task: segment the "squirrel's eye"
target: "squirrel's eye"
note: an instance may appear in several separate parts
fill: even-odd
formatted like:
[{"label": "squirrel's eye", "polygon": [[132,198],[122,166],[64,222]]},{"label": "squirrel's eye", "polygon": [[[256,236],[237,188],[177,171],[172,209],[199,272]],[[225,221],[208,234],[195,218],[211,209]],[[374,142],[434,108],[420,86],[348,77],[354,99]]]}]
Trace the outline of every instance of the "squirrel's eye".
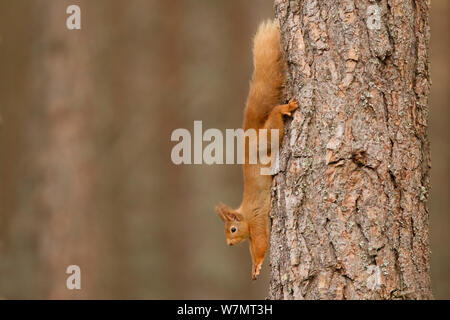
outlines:
[{"label": "squirrel's eye", "polygon": [[232,233],[236,232],[236,228],[234,227],[232,227],[231,230]]}]

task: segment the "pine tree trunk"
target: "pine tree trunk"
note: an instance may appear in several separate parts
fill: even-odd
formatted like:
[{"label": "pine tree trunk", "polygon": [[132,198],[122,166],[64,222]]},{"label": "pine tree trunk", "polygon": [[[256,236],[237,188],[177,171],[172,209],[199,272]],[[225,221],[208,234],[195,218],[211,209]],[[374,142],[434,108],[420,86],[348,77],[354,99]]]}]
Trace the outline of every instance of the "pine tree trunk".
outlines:
[{"label": "pine tree trunk", "polygon": [[277,0],[275,7],[281,28],[283,45],[289,66],[290,79],[287,88],[287,96],[297,98],[301,107],[288,127],[280,155],[280,172],[275,176],[272,200],[272,223],[270,255],[271,270],[270,299],[432,299],[430,280],[430,257],[428,196],[430,168],[430,155],[427,135],[428,99],[430,88],[428,53],[429,37],[429,1],[379,0],[311,0],[297,1]]}]

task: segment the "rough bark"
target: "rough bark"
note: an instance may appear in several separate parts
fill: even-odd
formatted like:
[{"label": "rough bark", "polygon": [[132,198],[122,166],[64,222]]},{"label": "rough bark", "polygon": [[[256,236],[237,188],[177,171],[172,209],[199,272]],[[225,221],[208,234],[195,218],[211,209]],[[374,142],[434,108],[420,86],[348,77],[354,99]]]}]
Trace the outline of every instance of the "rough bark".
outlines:
[{"label": "rough bark", "polygon": [[272,200],[272,225],[270,255],[271,270],[270,299],[432,299],[430,283],[429,215],[427,201],[429,188],[430,156],[427,134],[428,96],[430,89],[428,52],[429,34],[429,1],[379,0],[310,0],[298,1],[276,0],[275,10],[281,26],[283,45],[289,67],[288,96],[298,99],[300,106],[287,130],[280,155],[280,172],[275,176]]}]

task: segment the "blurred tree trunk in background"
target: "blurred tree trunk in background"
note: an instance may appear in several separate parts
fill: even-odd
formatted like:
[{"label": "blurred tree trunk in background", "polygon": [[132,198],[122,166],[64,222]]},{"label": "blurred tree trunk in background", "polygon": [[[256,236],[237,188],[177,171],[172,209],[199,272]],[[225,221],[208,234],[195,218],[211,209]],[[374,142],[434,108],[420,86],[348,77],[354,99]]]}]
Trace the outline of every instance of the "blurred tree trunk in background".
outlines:
[{"label": "blurred tree trunk in background", "polygon": [[301,107],[292,122],[280,156],[280,173],[276,176],[273,203],[273,221],[270,256],[271,264],[270,298],[276,299],[432,299],[430,283],[430,259],[428,198],[430,170],[430,155],[427,135],[428,99],[430,88],[428,53],[429,39],[429,1],[317,1],[313,0],[291,1],[277,0],[276,13],[280,21],[291,79],[288,85],[288,95],[297,98]]},{"label": "blurred tree trunk in background", "polygon": [[[32,93],[33,89],[27,72],[32,66],[33,52],[32,48],[36,43],[36,39],[32,37],[35,30],[24,25],[24,21],[34,21],[33,7],[30,7],[28,2],[21,1],[7,2],[2,1],[0,5],[0,68],[1,72],[0,83],[0,222],[0,298],[30,298],[37,295],[39,291],[37,284],[37,271],[33,262],[35,258],[35,244],[37,235],[32,202],[34,180],[29,165],[32,158],[32,144],[29,138],[28,129],[39,116],[39,112],[32,112],[29,107],[34,101]],[[22,16],[19,20],[15,12],[21,12]]]},{"label": "blurred tree trunk in background", "polygon": [[447,244],[450,243],[450,232],[448,232],[450,224],[450,197],[448,196],[450,187],[450,132],[448,126],[450,107],[450,92],[449,88],[450,82],[450,61],[448,57],[450,50],[450,37],[447,36],[450,29],[450,1],[444,0],[433,0],[431,7],[431,28],[432,32],[431,43],[431,58],[432,90],[430,102],[430,118],[429,129],[433,167],[431,178],[432,189],[430,194],[431,234],[432,261],[431,266],[432,274],[433,294],[436,299],[450,299],[450,251]]},{"label": "blurred tree trunk in background", "polygon": [[[47,298],[86,298],[91,296],[91,288],[95,287],[96,259],[98,255],[96,236],[98,236],[93,219],[93,206],[96,194],[94,189],[97,170],[94,154],[95,138],[91,131],[92,118],[95,113],[95,87],[92,57],[96,54],[88,45],[92,38],[92,34],[76,31],[68,31],[65,26],[67,2],[36,1],[35,13],[45,22],[42,26],[41,44],[44,49],[36,53],[31,75],[33,83],[41,94],[34,107],[39,106],[40,117],[32,124],[34,134],[32,138],[34,148],[31,157],[34,161],[36,175],[39,179],[38,187],[34,189],[34,205],[39,215],[39,237],[38,244],[41,274],[40,280]],[[66,288],[66,268],[70,265],[78,265],[81,269],[81,291],[71,291]]]},{"label": "blurred tree trunk in background", "polygon": [[[183,126],[181,116],[186,113],[179,108],[189,108],[190,104],[185,99],[186,94],[183,82],[189,82],[190,78],[185,74],[186,56],[191,49],[185,40],[178,36],[184,33],[184,26],[189,25],[182,0],[158,2],[154,7],[164,17],[170,17],[170,19],[162,19],[160,26],[164,32],[156,39],[158,43],[156,50],[157,60],[161,62],[160,66],[156,68],[157,78],[163,79],[168,87],[173,88],[177,93],[169,91],[161,91],[156,96],[157,104],[161,111],[154,112],[159,122],[155,125],[159,136],[164,137],[170,137],[174,128]],[[185,219],[176,218],[182,215],[189,200],[189,196],[192,190],[188,188],[183,188],[183,179],[179,179],[184,175],[186,170],[182,167],[178,168],[167,159],[167,163],[162,174],[160,192],[167,196],[166,200],[173,199],[173,201],[164,201],[159,203],[156,209],[157,214],[165,215],[166,219],[161,221],[159,236],[165,252],[165,266],[164,281],[167,286],[166,294],[188,300],[189,291],[196,279],[196,274],[191,271],[190,248],[192,244],[190,240],[190,232],[186,227]],[[171,146],[165,139],[158,139],[156,146],[161,155],[169,155],[171,151]]]}]

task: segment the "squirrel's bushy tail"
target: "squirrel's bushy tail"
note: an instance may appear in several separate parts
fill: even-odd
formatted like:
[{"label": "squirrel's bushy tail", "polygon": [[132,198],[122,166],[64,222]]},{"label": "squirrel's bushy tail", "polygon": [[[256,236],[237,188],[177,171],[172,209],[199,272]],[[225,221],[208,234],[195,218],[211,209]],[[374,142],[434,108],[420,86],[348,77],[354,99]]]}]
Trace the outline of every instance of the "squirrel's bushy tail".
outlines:
[{"label": "squirrel's bushy tail", "polygon": [[261,128],[272,108],[280,104],[282,87],[285,81],[284,75],[285,73],[285,62],[281,50],[279,26],[277,21],[270,20],[260,24],[253,43],[253,55],[254,71],[250,85],[249,96],[248,94],[244,123],[244,129],[253,128]]}]

